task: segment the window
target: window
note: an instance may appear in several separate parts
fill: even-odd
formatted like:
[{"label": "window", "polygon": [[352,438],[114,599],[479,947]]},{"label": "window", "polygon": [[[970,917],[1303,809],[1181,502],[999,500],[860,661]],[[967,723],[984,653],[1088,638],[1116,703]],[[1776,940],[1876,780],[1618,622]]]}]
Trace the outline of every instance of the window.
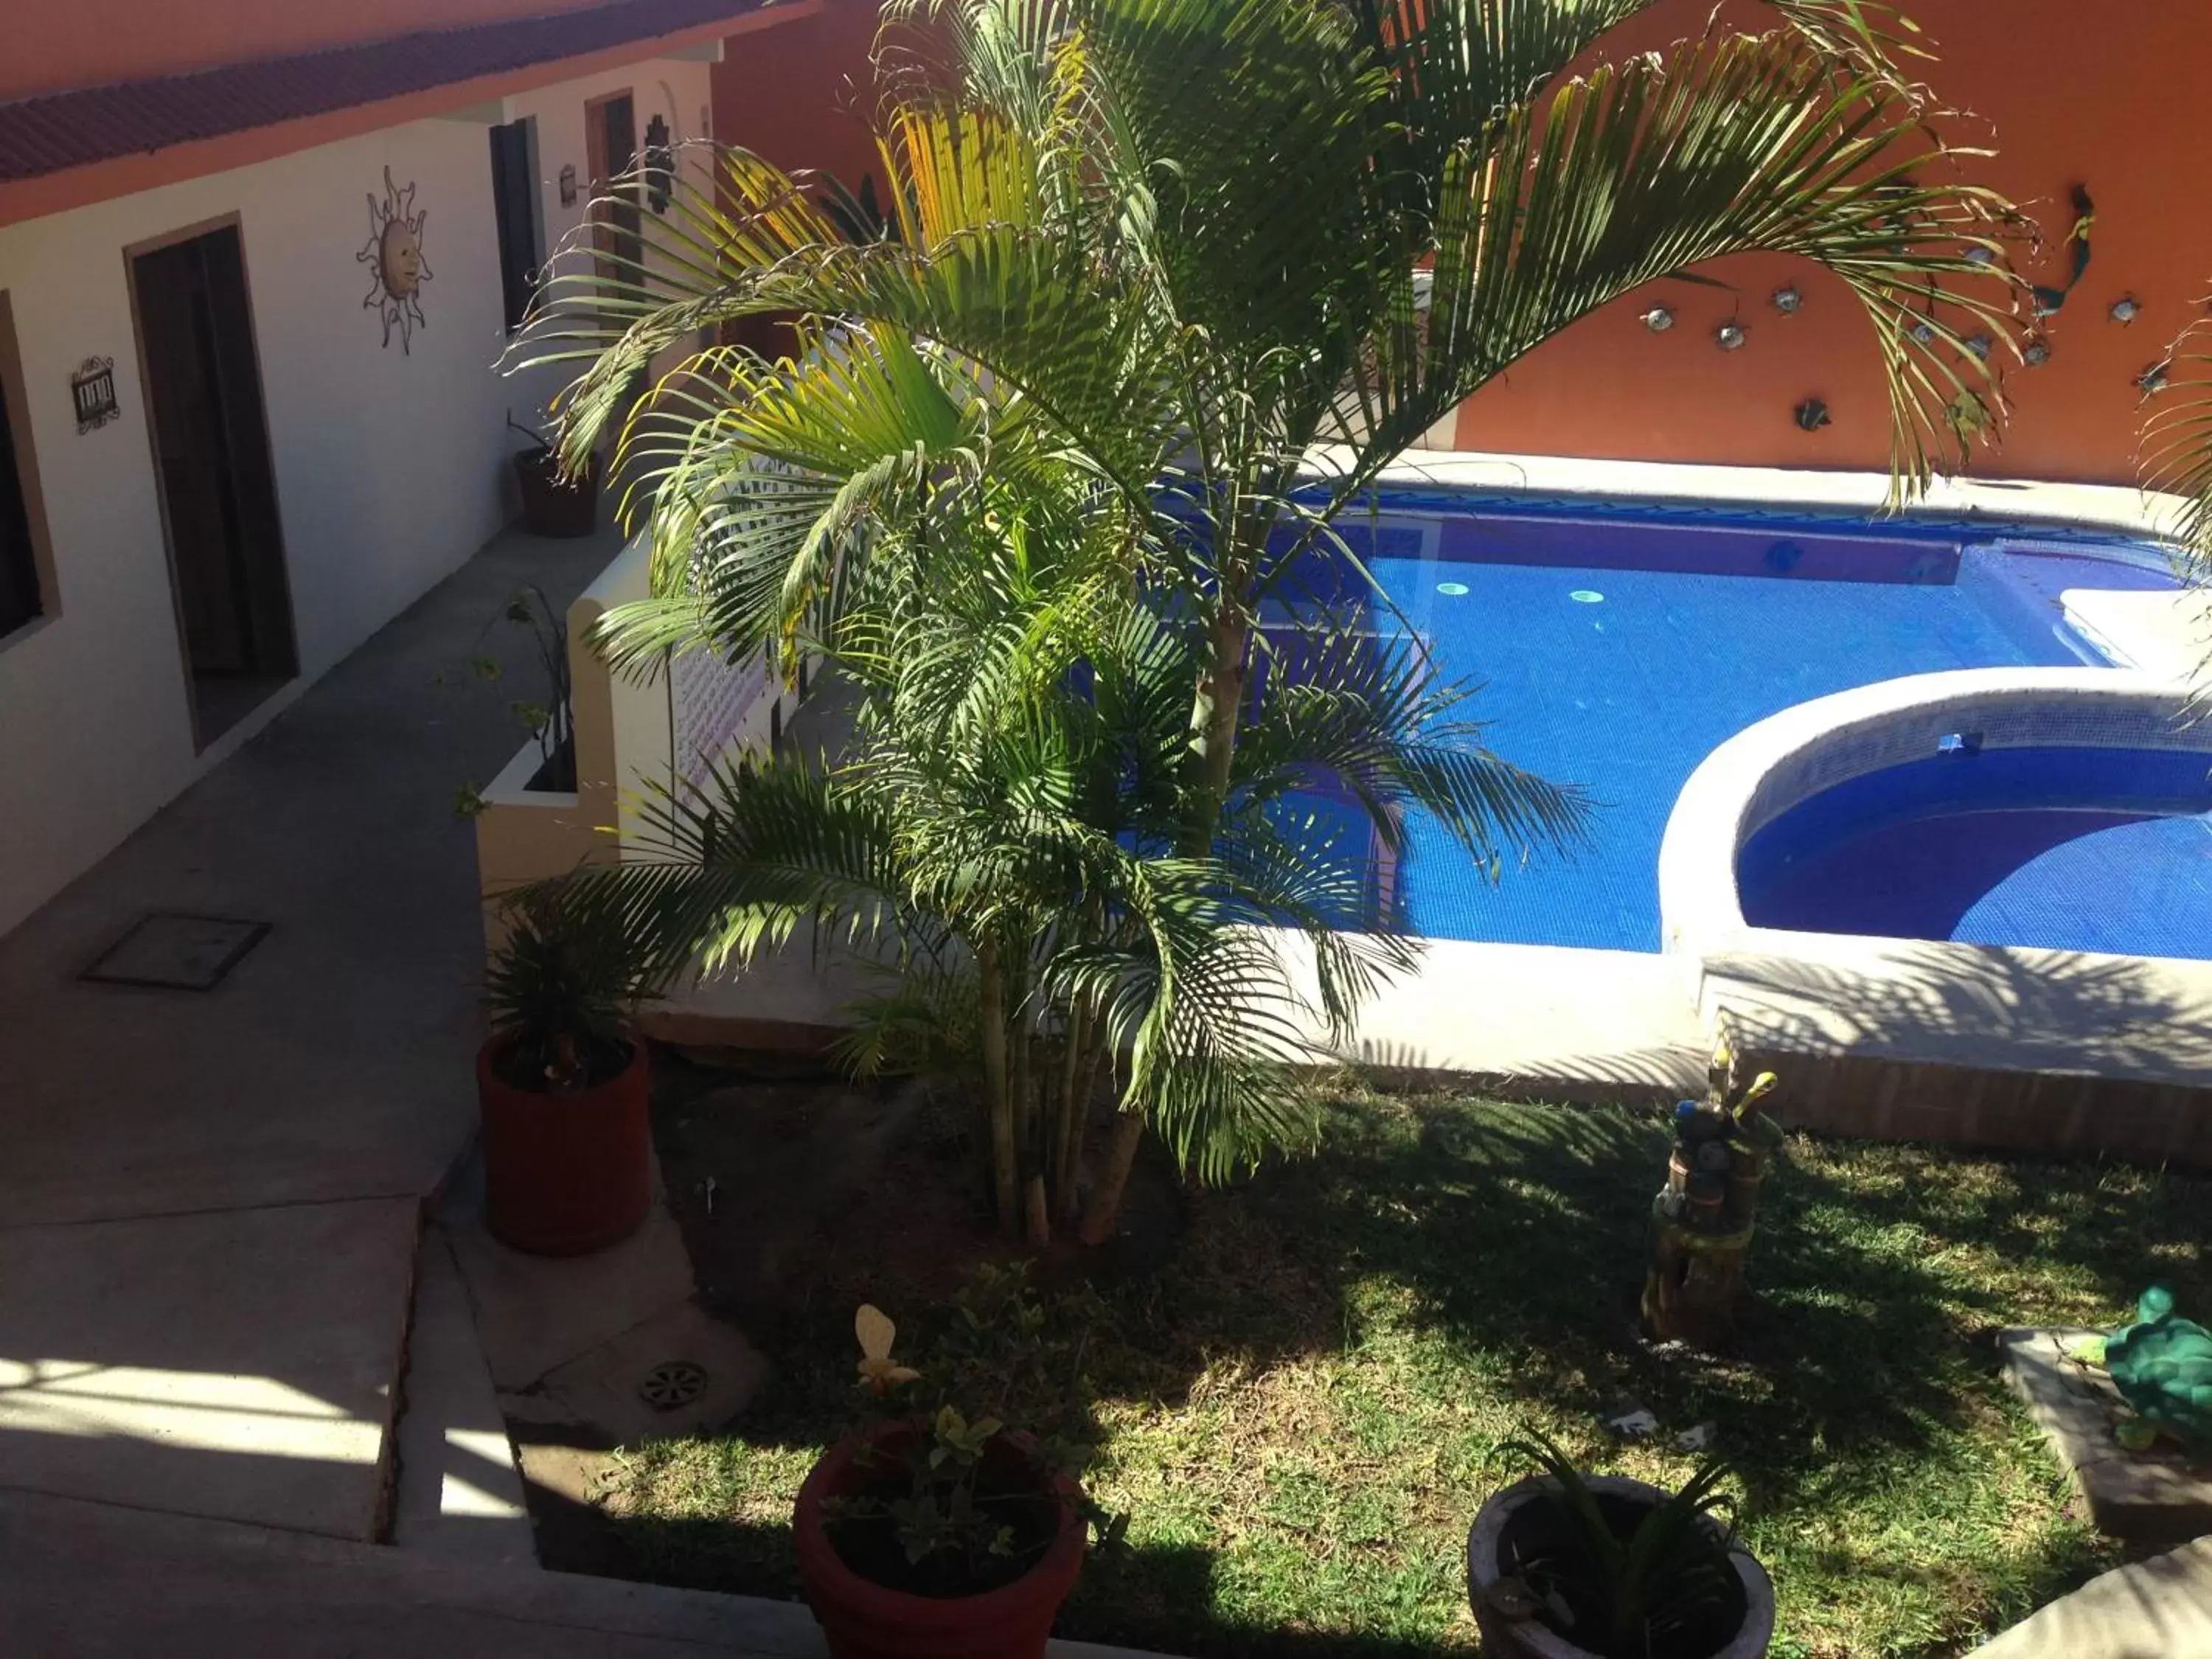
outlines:
[{"label": "window", "polygon": [[511,332],[521,326],[534,295],[538,269],[541,260],[538,189],[536,184],[534,118],[526,118],[513,123],[489,127],[489,143],[506,327]]},{"label": "window", "polygon": [[0,295],[0,637],[9,635],[43,616],[46,610],[39,547],[33,533],[35,477],[14,351],[14,334],[5,295]]}]

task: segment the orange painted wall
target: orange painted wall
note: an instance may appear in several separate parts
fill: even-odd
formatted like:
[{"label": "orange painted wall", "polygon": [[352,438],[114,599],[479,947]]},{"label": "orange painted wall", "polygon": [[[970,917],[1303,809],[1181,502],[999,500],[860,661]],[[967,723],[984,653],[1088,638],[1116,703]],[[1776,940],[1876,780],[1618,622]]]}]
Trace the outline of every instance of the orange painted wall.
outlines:
[{"label": "orange painted wall", "polygon": [[875,103],[870,56],[878,21],[875,0],[829,0],[820,13],[752,36],[732,39],[714,73],[715,136],[720,141],[755,150],[781,167],[828,170],[855,191],[863,174],[876,173],[879,193],[884,184],[871,125]]},{"label": "orange painted wall", "polygon": [[0,53],[0,99],[158,76],[382,39],[409,33],[580,9],[605,0],[9,0],[4,8],[6,50]]},{"label": "orange painted wall", "polygon": [[[2045,236],[2034,280],[2063,282],[2072,185],[2086,183],[2098,207],[2090,270],[2063,312],[2044,326],[2052,356],[2042,368],[2009,367],[2004,383],[2015,410],[2002,449],[1979,454],[1972,470],[1984,476],[2134,483],[2141,399],[2131,381],[2203,307],[2212,287],[2212,215],[2203,209],[2212,173],[2212,116],[2174,76],[2212,59],[2212,5],[2085,6],[2081,0],[1905,0],[1942,55],[1923,75],[1945,102],[1983,118],[1952,128],[1954,141],[1992,143],[2000,154],[1970,171],[2035,214]],[[1655,284],[1561,334],[1462,407],[1456,428],[1458,447],[1617,458],[1822,468],[1886,466],[1888,422],[1869,332],[1842,287],[1791,260],[1746,259],[1710,268],[1732,293],[1675,282]],[[1607,53],[1660,45],[1701,27],[1711,0],[1668,0],[1607,44]],[[1792,422],[1794,407],[1816,395],[1831,405],[1834,424],[1808,435]],[[1733,355],[1715,347],[1712,331],[1734,314],[1748,325],[1748,344]],[[1786,280],[1805,290],[1802,313],[1786,319],[1771,309],[1768,295]],[[2109,320],[2109,305],[2126,293],[2142,300],[2144,315],[2130,328]],[[1676,328],[1654,336],[1638,319],[1654,302],[1676,309]],[[1732,3],[1729,19],[1757,21],[1757,8]]]}]

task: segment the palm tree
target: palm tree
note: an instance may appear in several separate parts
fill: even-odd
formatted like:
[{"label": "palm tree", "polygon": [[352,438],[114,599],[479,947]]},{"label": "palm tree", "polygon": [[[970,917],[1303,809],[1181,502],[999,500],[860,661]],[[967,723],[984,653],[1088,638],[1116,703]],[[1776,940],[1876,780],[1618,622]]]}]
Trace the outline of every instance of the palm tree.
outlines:
[{"label": "palm tree", "polygon": [[[1063,447],[1021,395],[987,386],[957,355],[846,330],[761,380],[732,426],[777,425],[817,372],[887,398],[936,399],[971,437],[969,455],[877,499],[861,526],[869,550],[841,568],[838,604],[797,645],[825,664],[854,715],[831,748],[734,760],[695,792],[659,791],[636,857],[573,884],[657,951],[662,971],[744,964],[802,936],[833,941],[892,971],[891,991],[864,1006],[847,1051],[856,1065],[964,1074],[976,1085],[993,1201],[1002,1226],[1041,1244],[1076,1213],[1080,1143],[1101,1076],[1120,1081],[1127,1141],[1150,1124],[1194,1176],[1216,1181],[1311,1132],[1283,1072],[1345,1036],[1360,998],[1413,955],[1394,893],[1375,878],[1370,835],[1395,836],[1403,808],[1432,811],[1476,859],[1496,860],[1498,829],[1522,842],[1571,836],[1579,803],[1480,750],[1463,709],[1468,689],[1440,683],[1409,644],[1346,629],[1291,628],[1279,636],[1297,666],[1260,684],[1217,835],[1201,855],[1178,851],[1188,813],[1188,690],[1206,646],[1201,618],[1140,580],[1145,522]],[[877,470],[838,421],[818,429],[835,453],[782,443],[779,480],[841,473],[848,489]],[[1102,1237],[1116,1212],[1129,1158],[1118,1146],[1099,1180],[1085,1236]],[[1350,814],[1325,810],[1321,788],[1358,805]]]},{"label": "palm tree", "polygon": [[[1153,611],[1188,630],[1173,854],[1195,868],[1213,860],[1237,810],[1238,757],[1266,718],[1253,684],[1314,555],[1358,569],[1335,524],[1413,440],[1551,335],[1649,281],[1740,252],[1793,252],[1835,272],[1860,301],[1891,392],[1899,489],[1917,489],[1991,384],[1962,336],[2007,329],[2006,204],[1955,179],[1923,92],[1899,66],[1909,39],[1872,0],[1772,0],[1773,27],[1755,35],[1713,30],[1666,51],[1568,70],[1653,0],[887,0],[878,64],[891,234],[869,237],[833,191],[732,150],[647,224],[641,256],[611,276],[606,255],[550,283],[528,350],[582,368],[561,408],[561,452],[573,467],[619,428],[633,512],[650,528],[656,602],[623,618],[614,648],[634,662],[703,638],[732,653],[773,642],[790,672],[805,641],[826,639],[871,560],[875,526],[944,477],[1005,464],[990,427],[1006,395],[1119,525]],[[1559,829],[1559,805],[1508,769],[1455,780],[1455,807],[1488,843]],[[797,316],[810,349],[787,366],[709,348],[637,394],[640,376],[706,331],[761,315]],[[963,398],[915,364],[952,362],[992,395]],[[863,326],[877,352],[839,349],[838,323]],[[1135,1147],[1123,1133],[1104,1184]]]}]

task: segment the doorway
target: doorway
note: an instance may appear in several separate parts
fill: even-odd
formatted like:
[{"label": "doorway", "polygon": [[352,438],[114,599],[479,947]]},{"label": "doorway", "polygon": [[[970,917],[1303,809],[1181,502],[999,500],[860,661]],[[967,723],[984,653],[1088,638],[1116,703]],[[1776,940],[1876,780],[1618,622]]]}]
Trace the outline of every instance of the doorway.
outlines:
[{"label": "doorway", "polygon": [[130,261],[151,431],[198,746],[204,749],[298,672],[283,546],[240,231],[231,223],[131,254]]}]

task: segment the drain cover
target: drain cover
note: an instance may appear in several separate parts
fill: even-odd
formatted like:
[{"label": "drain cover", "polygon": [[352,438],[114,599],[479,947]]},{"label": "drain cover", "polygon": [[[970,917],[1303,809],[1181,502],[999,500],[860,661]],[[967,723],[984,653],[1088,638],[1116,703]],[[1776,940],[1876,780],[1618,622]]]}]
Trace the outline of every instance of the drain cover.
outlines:
[{"label": "drain cover", "polygon": [[213,989],[270,931],[269,923],[246,919],[176,913],[152,913],[141,918],[80,975],[87,981],[146,988],[208,991]]},{"label": "drain cover", "polygon": [[641,1399],[656,1411],[674,1411],[696,1400],[703,1392],[709,1379],[705,1369],[692,1362],[675,1359],[655,1365],[640,1383],[639,1393]]}]

